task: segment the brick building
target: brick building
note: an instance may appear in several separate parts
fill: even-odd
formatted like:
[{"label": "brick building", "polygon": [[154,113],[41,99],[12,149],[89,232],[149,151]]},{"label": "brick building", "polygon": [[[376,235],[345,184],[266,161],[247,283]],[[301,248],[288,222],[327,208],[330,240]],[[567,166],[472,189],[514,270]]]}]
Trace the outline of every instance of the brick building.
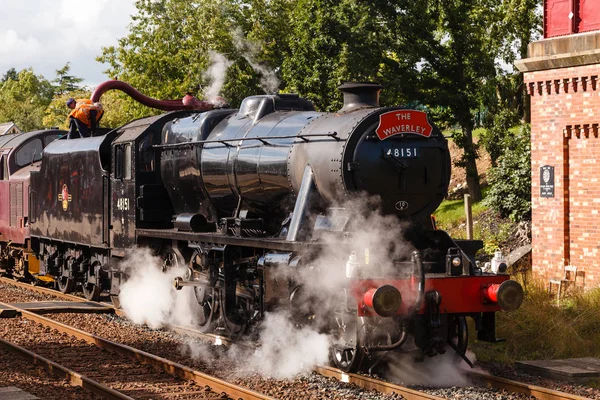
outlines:
[{"label": "brick building", "polygon": [[534,271],[549,281],[576,280],[576,285],[589,289],[600,287],[600,17],[600,0],[544,0],[544,39],[528,45],[528,58],[517,61],[517,68],[524,73],[524,79],[531,101],[532,211],[532,263]]}]

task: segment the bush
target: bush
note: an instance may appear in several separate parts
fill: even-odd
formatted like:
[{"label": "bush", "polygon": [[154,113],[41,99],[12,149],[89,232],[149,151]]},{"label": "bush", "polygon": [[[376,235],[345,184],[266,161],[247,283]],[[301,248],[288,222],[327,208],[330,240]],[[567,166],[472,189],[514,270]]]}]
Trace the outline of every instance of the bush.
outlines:
[{"label": "bush", "polygon": [[496,166],[492,167],[489,174],[490,190],[485,202],[503,217],[508,217],[514,222],[531,219],[531,165],[530,142],[530,126],[526,123],[514,134],[507,134],[499,141],[503,152],[498,158]]},{"label": "bush", "polygon": [[503,147],[503,142],[507,136],[511,135],[510,128],[513,127],[518,120],[514,111],[507,109],[503,109],[493,116],[488,116],[484,122],[486,128],[480,136],[480,143],[488,153],[490,156],[493,166],[497,165],[498,158],[504,153],[505,147]]}]

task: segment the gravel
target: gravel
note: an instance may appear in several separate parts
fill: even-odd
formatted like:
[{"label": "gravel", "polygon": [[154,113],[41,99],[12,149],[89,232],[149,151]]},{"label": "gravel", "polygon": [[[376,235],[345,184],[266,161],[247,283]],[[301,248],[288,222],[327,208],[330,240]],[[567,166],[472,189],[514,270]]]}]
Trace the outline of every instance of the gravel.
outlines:
[{"label": "gravel", "polygon": [[99,397],[90,394],[83,389],[78,387],[72,386],[67,381],[48,374],[46,371],[20,358],[14,354],[6,351],[4,347],[0,347],[0,387],[14,386],[41,399],[50,400],[63,400],[98,399]]}]

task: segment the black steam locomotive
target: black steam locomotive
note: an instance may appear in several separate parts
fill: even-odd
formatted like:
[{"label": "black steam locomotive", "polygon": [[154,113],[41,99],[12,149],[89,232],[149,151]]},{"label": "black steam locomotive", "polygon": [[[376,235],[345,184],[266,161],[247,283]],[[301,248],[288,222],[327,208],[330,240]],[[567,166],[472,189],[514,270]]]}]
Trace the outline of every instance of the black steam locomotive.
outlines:
[{"label": "black steam locomotive", "polygon": [[[29,237],[23,240],[23,263],[30,265],[28,276],[35,279],[54,279],[59,289],[67,294],[80,285],[87,298],[96,300],[103,292],[118,300],[120,284],[128,277],[114,265],[134,246],[150,247],[163,261],[163,268],[185,267],[186,272],[174,282],[177,288],[192,286],[196,297],[199,326],[206,330],[225,330],[233,336],[240,336],[258,324],[266,312],[286,307],[299,324],[314,324],[334,337],[331,351],[333,363],[343,370],[357,370],[381,351],[404,350],[411,336],[421,355],[434,355],[452,348],[467,361],[467,315],[475,319],[479,339],[495,341],[495,311],[518,309],[523,297],[522,288],[506,275],[484,273],[474,264],[474,254],[482,245],[480,241],[457,241],[432,226],[430,216],[448,191],[451,162],[446,140],[422,111],[378,105],[380,85],[347,83],[341,86],[345,104],[337,113],[316,112],[309,101],[292,94],[250,96],[242,102],[240,109],[180,110],[137,120],[97,137],[55,141],[45,147],[40,161],[33,162],[27,199]],[[356,204],[365,197],[378,215],[396,222],[386,227],[389,239],[382,249],[367,248],[352,239],[370,224]],[[310,285],[324,276],[335,276],[337,287],[323,298]]]}]

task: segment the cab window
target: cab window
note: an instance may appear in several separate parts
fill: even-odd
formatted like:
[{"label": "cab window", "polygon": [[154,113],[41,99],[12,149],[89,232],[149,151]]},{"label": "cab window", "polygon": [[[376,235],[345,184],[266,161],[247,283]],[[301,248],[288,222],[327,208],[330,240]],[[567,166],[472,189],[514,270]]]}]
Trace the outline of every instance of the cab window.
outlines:
[{"label": "cab window", "polygon": [[15,157],[15,161],[18,167],[23,167],[41,159],[43,145],[41,139],[34,139],[27,143],[18,150]]},{"label": "cab window", "polygon": [[131,164],[132,160],[131,151],[131,144],[125,144],[116,146],[115,151],[115,179],[123,179],[127,180],[131,179],[131,171],[132,173]]},{"label": "cab window", "polygon": [[44,137],[44,142],[45,146],[46,146],[52,142],[52,141],[56,140],[59,136],[58,134],[49,134]]},{"label": "cab window", "polygon": [[139,147],[139,155],[138,170],[144,172],[154,171],[154,161],[155,153],[153,147],[153,135],[148,135],[140,142]]}]

